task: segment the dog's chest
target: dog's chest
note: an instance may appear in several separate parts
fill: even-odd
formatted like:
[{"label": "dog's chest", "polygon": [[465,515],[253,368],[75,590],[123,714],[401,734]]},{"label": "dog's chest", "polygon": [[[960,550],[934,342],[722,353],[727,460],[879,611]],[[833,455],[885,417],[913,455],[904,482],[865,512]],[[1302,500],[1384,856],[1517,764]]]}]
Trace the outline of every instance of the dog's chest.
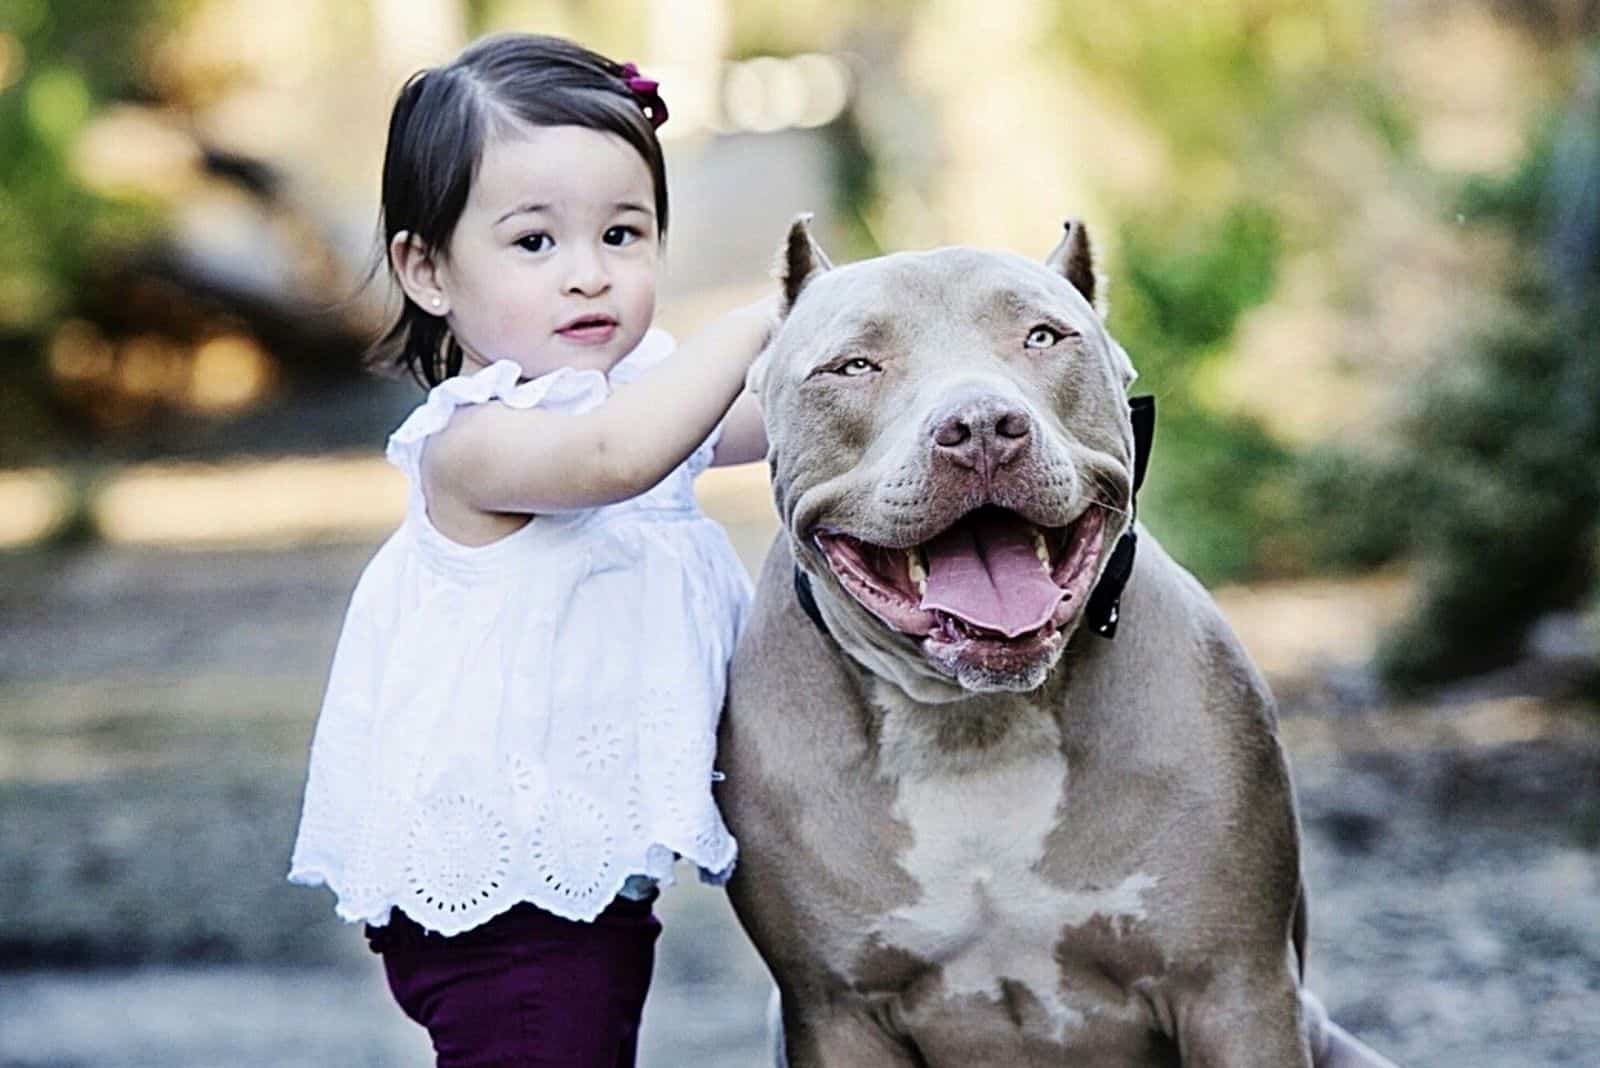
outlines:
[{"label": "dog's chest", "polygon": [[868,935],[879,945],[938,967],[938,993],[945,998],[979,996],[999,1002],[1022,991],[1042,1008],[1047,1026],[1059,1040],[1083,1018],[1072,991],[1064,985],[1056,950],[1065,930],[1101,918],[1118,930],[1145,918],[1144,894],[1157,882],[1152,875],[1134,872],[1110,886],[1067,889],[1042,877],[1041,863],[1069,786],[1066,764],[1054,753],[972,773],[901,780],[894,815],[909,829],[912,845],[895,860],[919,887],[917,897],[878,916]]}]

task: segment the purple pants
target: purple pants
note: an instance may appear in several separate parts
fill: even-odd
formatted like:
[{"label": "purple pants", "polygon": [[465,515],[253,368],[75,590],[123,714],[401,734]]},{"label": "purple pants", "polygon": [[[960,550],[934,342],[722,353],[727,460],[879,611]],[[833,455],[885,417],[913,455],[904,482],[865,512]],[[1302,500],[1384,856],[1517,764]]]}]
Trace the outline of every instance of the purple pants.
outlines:
[{"label": "purple pants", "polygon": [[618,898],[592,923],[568,921],[524,902],[475,929],[448,938],[426,931],[396,908],[388,926],[366,928],[371,948],[382,956],[390,990],[405,1013],[429,1031],[440,1068],[544,1068],[633,1068],[639,1027],[661,925],[651,911],[651,902]]}]

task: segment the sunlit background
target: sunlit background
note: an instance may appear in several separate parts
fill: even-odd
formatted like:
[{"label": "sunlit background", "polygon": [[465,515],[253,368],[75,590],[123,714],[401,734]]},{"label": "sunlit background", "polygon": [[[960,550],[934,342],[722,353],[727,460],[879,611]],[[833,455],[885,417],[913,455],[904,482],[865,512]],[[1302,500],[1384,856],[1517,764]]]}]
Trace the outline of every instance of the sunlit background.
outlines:
[{"label": "sunlit background", "polygon": [[[1600,6],[1592,0],[933,0],[619,0],[0,0],[0,1012],[0,1065],[426,1064],[424,1039],[388,1002],[356,932],[333,923],[326,895],[282,884],[317,700],[349,590],[368,555],[400,518],[405,490],[380,449],[419,392],[363,370],[363,352],[394,305],[375,255],[377,179],[389,106],[403,79],[489,30],[568,34],[661,80],[673,211],[662,322],[681,334],[771,286],[767,268],[789,218],[810,210],[835,261],[956,242],[1043,256],[1068,215],[1086,219],[1110,285],[1110,323],[1160,402],[1156,450],[1140,514],[1172,553],[1211,586],[1277,689],[1303,800],[1313,912],[1312,977],[1341,1019],[1408,1065],[1586,1064],[1600,1045],[1600,638],[1594,577],[1600,491]],[[717,894],[683,887],[663,901],[670,927],[647,1021],[646,1065],[758,1063],[766,980]],[[774,528],[763,467],[707,474],[701,495],[754,569]]]}]

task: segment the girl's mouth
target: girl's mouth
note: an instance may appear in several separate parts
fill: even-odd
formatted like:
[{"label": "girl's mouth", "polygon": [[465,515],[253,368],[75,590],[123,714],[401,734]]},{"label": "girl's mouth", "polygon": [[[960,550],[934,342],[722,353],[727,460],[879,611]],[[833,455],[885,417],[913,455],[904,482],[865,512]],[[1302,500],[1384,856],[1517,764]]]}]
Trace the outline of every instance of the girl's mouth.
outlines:
[{"label": "girl's mouth", "polygon": [[603,315],[593,315],[575,318],[557,328],[556,333],[564,339],[580,344],[591,345],[604,343],[610,340],[618,328],[616,319]]}]

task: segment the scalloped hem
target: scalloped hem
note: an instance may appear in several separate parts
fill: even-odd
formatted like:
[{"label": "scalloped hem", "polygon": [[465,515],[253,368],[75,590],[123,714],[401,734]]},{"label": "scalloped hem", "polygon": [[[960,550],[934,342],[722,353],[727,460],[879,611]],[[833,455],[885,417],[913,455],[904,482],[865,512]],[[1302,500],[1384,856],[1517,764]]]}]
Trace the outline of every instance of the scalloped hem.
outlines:
[{"label": "scalloped hem", "polygon": [[360,911],[349,906],[336,883],[320,874],[289,878],[290,883],[306,886],[325,886],[335,895],[334,912],[345,923],[362,923],[374,927],[388,926],[393,909],[400,909],[410,919],[428,931],[450,937],[471,931],[494,919],[519,904],[527,903],[566,920],[586,923],[593,922],[618,895],[629,874],[619,877],[599,908],[590,913],[568,907],[557,901],[546,901],[530,894],[519,896],[511,895],[485,912],[471,923],[463,925],[439,925],[423,915],[403,909],[404,902],[398,899],[386,899],[376,912]]},{"label": "scalloped hem", "polygon": [[[626,872],[615,878],[607,893],[602,894],[599,908],[587,913],[556,900],[545,900],[533,892],[510,896],[470,924],[437,926],[422,916],[404,909],[404,902],[396,897],[385,898],[375,912],[358,910],[349,905],[336,877],[321,868],[297,868],[290,871],[286,880],[292,884],[311,887],[325,886],[335,895],[334,909],[337,916],[346,923],[363,923],[375,927],[387,926],[392,909],[399,908],[412,920],[427,930],[449,937],[473,930],[519,904],[526,902],[561,918],[576,922],[592,923],[618,896],[627,879],[633,875],[643,875],[653,879],[664,889],[675,884],[674,860],[658,867],[648,856],[643,866],[648,870]],[[702,884],[722,887],[731,876],[737,860],[737,842],[730,836],[729,856],[721,866],[715,869],[706,868],[687,854],[673,849],[668,842],[657,842],[654,846],[678,855],[695,864]]]},{"label": "scalloped hem", "polygon": [[702,884],[719,888],[725,887],[732,876],[737,865],[736,857],[719,870],[713,871],[702,867],[698,868],[699,879]]},{"label": "scalloped hem", "polygon": [[737,865],[738,853],[738,844],[732,833],[727,834],[728,845],[723,857],[708,857],[696,856],[694,851],[681,848],[665,838],[658,838],[657,843],[673,852],[679,857],[695,865],[699,881],[705,885],[718,887],[725,886]]}]

